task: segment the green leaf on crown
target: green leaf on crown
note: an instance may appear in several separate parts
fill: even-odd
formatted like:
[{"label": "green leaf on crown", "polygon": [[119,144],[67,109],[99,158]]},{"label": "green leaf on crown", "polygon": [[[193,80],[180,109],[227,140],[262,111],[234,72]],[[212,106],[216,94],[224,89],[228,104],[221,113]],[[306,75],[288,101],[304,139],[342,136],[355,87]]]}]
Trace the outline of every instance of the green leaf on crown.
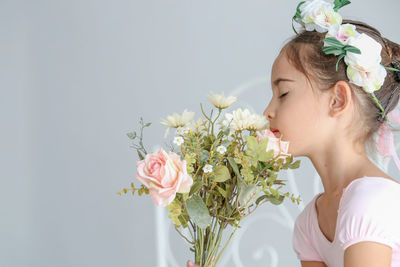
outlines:
[{"label": "green leaf on crown", "polygon": [[336,12],[342,7],[346,5],[351,3],[350,1],[346,0],[335,0],[334,3],[334,11]]},{"label": "green leaf on crown", "polygon": [[296,9],[296,12],[292,19],[292,27],[295,33],[297,34],[297,32],[294,27],[293,22],[293,21],[297,19],[301,19],[302,18],[301,15],[300,6],[304,3],[306,2],[304,1],[303,1],[299,3]]}]

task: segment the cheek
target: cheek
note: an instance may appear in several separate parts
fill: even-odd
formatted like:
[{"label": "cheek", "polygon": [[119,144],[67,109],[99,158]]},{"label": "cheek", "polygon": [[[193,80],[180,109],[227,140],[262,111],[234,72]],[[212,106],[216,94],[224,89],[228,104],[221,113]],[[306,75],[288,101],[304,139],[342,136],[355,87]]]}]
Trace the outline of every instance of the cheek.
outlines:
[{"label": "cheek", "polygon": [[315,132],[316,120],[318,115],[316,111],[311,107],[315,104],[308,100],[303,99],[296,101],[288,101],[282,105],[281,113],[279,120],[282,122],[280,126],[283,136],[282,140],[287,141],[293,142],[293,146],[294,145],[298,146],[294,143],[307,143],[310,138],[313,138]]}]

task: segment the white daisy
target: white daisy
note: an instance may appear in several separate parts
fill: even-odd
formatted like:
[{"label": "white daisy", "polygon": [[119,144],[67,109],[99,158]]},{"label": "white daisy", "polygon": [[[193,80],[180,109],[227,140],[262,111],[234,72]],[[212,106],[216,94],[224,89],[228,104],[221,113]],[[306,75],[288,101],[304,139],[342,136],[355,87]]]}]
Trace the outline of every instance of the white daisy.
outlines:
[{"label": "white daisy", "polygon": [[180,136],[176,136],[178,137],[175,137],[173,142],[177,145],[180,146],[184,141],[184,139]]},{"label": "white daisy", "polygon": [[206,173],[208,173],[212,172],[213,166],[209,164],[207,164],[203,167],[203,171]]},{"label": "white daisy", "polygon": [[221,154],[224,154],[226,151],[227,150],[225,146],[221,145],[219,146],[218,146],[216,150]]},{"label": "white daisy", "polygon": [[234,96],[225,97],[223,91],[222,94],[215,94],[211,91],[207,96],[211,103],[216,107],[222,109],[224,109],[228,107],[234,102],[238,99]]},{"label": "white daisy", "polygon": [[178,127],[176,131],[176,134],[181,135],[185,134],[184,133],[184,128],[182,127]]}]

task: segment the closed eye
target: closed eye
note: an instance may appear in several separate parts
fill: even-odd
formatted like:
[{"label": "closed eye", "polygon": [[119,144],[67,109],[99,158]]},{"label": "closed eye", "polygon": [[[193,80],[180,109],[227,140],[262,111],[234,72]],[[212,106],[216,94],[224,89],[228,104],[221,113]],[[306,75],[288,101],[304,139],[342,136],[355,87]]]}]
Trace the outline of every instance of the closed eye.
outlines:
[{"label": "closed eye", "polygon": [[282,98],[288,94],[288,92],[285,93],[279,96],[279,98]]}]

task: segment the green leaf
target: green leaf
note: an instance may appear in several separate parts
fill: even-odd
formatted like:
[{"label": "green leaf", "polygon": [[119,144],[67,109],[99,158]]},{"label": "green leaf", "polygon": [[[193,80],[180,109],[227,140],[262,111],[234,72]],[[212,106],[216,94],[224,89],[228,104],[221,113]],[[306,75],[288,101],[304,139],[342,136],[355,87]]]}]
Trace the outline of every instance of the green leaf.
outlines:
[{"label": "green leaf", "polygon": [[339,54],[343,53],[343,50],[339,49],[332,49],[330,50],[323,50],[324,53],[328,55],[331,54]]},{"label": "green leaf", "polygon": [[216,187],[218,192],[225,198],[229,197],[228,196],[228,195],[227,191],[222,188],[218,186]]},{"label": "green leaf", "polygon": [[344,45],[335,37],[328,37],[323,40],[323,42],[324,42],[330,45],[335,46],[339,48],[339,47],[341,48],[345,46],[346,45]]},{"label": "green leaf", "polygon": [[135,139],[136,137],[136,132],[134,131],[132,132],[127,133],[127,136],[131,139]]},{"label": "green leaf", "polygon": [[346,5],[352,3],[348,0],[335,0],[334,3],[334,11],[336,12],[342,7]]},{"label": "green leaf", "polygon": [[256,201],[256,205],[258,205],[263,199],[267,198],[267,195],[263,195],[259,197],[258,197]]},{"label": "green leaf", "polygon": [[399,72],[400,70],[395,68],[389,67],[384,67],[387,69],[392,71]]},{"label": "green leaf", "polygon": [[146,127],[147,127],[151,125],[151,123],[147,123],[143,126]]},{"label": "green leaf", "polygon": [[345,55],[343,54],[341,55],[340,55],[336,63],[336,71],[338,71],[338,65],[340,61]]},{"label": "green leaf", "polygon": [[230,164],[233,170],[240,181],[244,183],[243,178],[240,173],[238,167],[236,163],[232,157],[227,157],[228,161]]},{"label": "green leaf", "polygon": [[294,169],[299,168],[300,164],[300,160],[296,160],[294,163],[289,166],[290,169]]},{"label": "green leaf", "polygon": [[218,182],[223,182],[231,178],[230,172],[229,171],[227,167],[223,165],[219,165],[214,167],[215,179]]},{"label": "green leaf", "polygon": [[266,197],[272,204],[277,205],[281,204],[283,202],[284,198],[284,196],[280,195],[277,199],[275,196],[271,195],[266,195]]},{"label": "green leaf", "polygon": [[358,48],[353,46],[348,45],[344,47],[343,46],[343,50],[345,50],[347,52],[351,52],[357,54],[361,54],[360,48],[359,50]]},{"label": "green leaf", "polygon": [[205,229],[211,224],[212,219],[206,206],[201,197],[197,195],[193,195],[192,197],[186,200],[186,205],[187,211],[190,217],[197,226],[204,230]]},{"label": "green leaf", "polygon": [[292,19],[292,27],[295,33],[298,34],[296,30],[295,29],[294,24],[293,26],[293,21],[297,19],[301,19],[301,13],[300,6],[304,3],[306,2],[304,1],[303,1],[299,3],[296,9],[296,12]]},{"label": "green leaf", "polygon": [[197,180],[199,181],[195,181],[191,187],[190,189],[189,196],[191,196],[199,191],[200,191],[201,187],[202,189],[203,183],[201,180]]},{"label": "green leaf", "polygon": [[241,188],[239,200],[240,206],[246,208],[253,204],[255,201],[257,197],[257,196],[262,189],[260,186],[255,185],[251,185],[249,186],[244,186]]}]

